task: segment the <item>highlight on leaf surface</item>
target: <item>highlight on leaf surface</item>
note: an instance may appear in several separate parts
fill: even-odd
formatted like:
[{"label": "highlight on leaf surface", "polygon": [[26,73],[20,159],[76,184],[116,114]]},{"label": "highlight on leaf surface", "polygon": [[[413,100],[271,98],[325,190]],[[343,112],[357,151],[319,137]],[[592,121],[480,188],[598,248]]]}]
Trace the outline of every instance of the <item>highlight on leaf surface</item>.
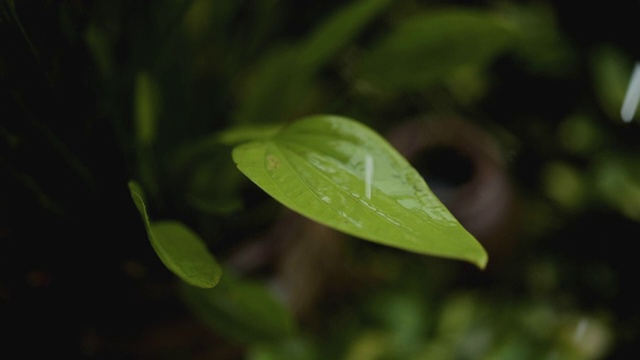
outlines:
[{"label": "highlight on leaf surface", "polygon": [[422,177],[403,156],[375,131],[352,119],[331,115],[317,115],[300,119],[270,138],[252,141],[235,147],[232,156],[240,171],[271,196],[287,207],[317,222],[359,238],[417,253],[467,261],[484,268],[488,260],[487,253],[477,240],[467,232],[432,192]]},{"label": "highlight on leaf surface", "polygon": [[220,279],[222,272],[221,268],[214,256],[209,252],[203,240],[195,233],[185,225],[176,221],[151,221],[147,213],[144,202],[144,194],[140,185],[133,181],[129,181],[129,187],[132,198],[142,217],[148,237],[155,252],[166,267],[185,282],[191,285],[204,288],[211,288],[217,285]]}]

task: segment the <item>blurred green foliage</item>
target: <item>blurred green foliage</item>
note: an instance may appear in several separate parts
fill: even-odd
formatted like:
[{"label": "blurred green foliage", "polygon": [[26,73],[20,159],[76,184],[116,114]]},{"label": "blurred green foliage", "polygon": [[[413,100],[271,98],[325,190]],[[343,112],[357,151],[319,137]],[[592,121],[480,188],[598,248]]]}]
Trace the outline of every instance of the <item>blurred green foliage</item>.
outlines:
[{"label": "blurred green foliage", "polygon": [[[640,230],[639,116],[625,124],[618,115],[633,65],[640,57],[637,41],[629,36],[640,6],[636,1],[581,5],[579,16],[573,4],[548,1],[263,1],[162,0],[158,1],[0,1],[0,177],[4,184],[0,196],[0,323],[9,335],[0,357],[41,352],[77,358],[362,359],[624,359],[640,351],[633,239]],[[410,118],[461,118],[481,129],[499,146],[500,168],[516,190],[515,205],[501,216],[511,230],[506,237],[485,238],[491,260],[486,271],[442,259],[427,258],[347,238],[341,239],[340,267],[316,247],[303,252],[281,239],[292,238],[295,245],[318,234],[295,221],[278,226],[284,209],[243,177],[230,159],[233,145],[313,113],[334,113],[354,118],[385,135]],[[173,219],[192,229],[225,268],[238,275],[212,289],[186,288],[164,267],[148,244],[145,227],[126,187],[130,178],[138,180],[148,194],[145,203],[150,219]],[[480,213],[488,214],[497,208],[498,194],[482,188],[464,198],[470,210],[478,193],[496,195]],[[313,294],[313,304],[303,312],[294,312],[290,296],[302,297]],[[440,184],[441,179],[426,179],[436,191],[461,190],[460,184]],[[321,293],[310,292],[319,277],[329,284]],[[287,278],[307,285],[294,293]],[[331,246],[334,234],[325,236],[318,246]],[[300,268],[283,266],[294,259]]]}]

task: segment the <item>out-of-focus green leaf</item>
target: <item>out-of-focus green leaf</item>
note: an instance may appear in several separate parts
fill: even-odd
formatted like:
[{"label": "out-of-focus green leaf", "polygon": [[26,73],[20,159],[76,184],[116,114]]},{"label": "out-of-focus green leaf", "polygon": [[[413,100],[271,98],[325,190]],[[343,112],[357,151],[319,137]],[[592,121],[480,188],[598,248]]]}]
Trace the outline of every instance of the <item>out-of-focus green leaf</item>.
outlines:
[{"label": "out-of-focus green leaf", "polygon": [[544,188],[548,196],[557,203],[566,209],[571,210],[578,210],[582,208],[586,200],[587,193],[583,174],[576,168],[565,162],[553,162],[546,165],[542,172]]},{"label": "out-of-focus green leaf", "polygon": [[157,111],[159,104],[158,86],[148,73],[141,71],[136,79],[135,116],[136,132],[137,138],[140,144],[146,146],[150,145],[153,141],[155,137],[157,122]]},{"label": "out-of-focus green leaf", "polygon": [[102,75],[106,77],[113,76],[114,70],[114,61],[107,35],[98,27],[92,23],[87,28],[85,36],[85,40],[88,46],[89,50],[91,50],[94,60]]},{"label": "out-of-focus green leaf", "polygon": [[361,333],[352,343],[345,356],[345,360],[371,360],[388,358],[389,356],[391,345],[391,335],[385,332],[369,330]]},{"label": "out-of-focus green leaf", "polygon": [[232,127],[189,143],[174,154],[168,162],[167,171],[181,189],[175,195],[183,197],[190,206],[204,212],[218,214],[228,214],[241,208],[243,204],[238,191],[239,187],[243,184],[242,175],[236,171],[235,166],[229,155],[231,145],[262,138],[267,138],[277,133],[282,125],[243,125],[242,126]]},{"label": "out-of-focus green leaf", "polygon": [[228,155],[228,151],[211,154],[210,159],[199,162],[189,173],[184,194],[188,203],[193,207],[204,212],[219,214],[229,214],[242,208],[243,204],[238,192],[238,188],[241,183],[242,175],[235,171],[233,163]]},{"label": "out-of-focus green leaf", "polygon": [[468,261],[484,269],[488,258],[486,252],[473,236],[466,231],[432,192],[418,172],[381,136],[359,122],[339,116],[319,115],[302,119],[285,128],[277,135],[269,139],[251,142],[234,148],[233,157],[240,170],[250,179],[282,204],[315,221],[360,238],[414,252]]},{"label": "out-of-focus green leaf", "polygon": [[292,359],[301,360],[318,360],[323,358],[318,353],[318,349],[305,339],[296,337],[280,342],[271,344],[259,344],[249,349],[247,356],[247,360],[288,360]]},{"label": "out-of-focus green leaf", "polygon": [[141,182],[149,192],[154,195],[158,193],[158,187],[155,168],[155,160],[152,147],[155,141],[156,136],[158,115],[157,110],[159,106],[159,90],[158,85],[148,72],[140,72],[136,77],[134,118],[135,122],[135,133],[138,176]]},{"label": "out-of-focus green leaf", "polygon": [[225,271],[225,276],[214,289],[203,289],[185,285],[181,292],[186,303],[196,316],[218,333],[232,340],[242,343],[255,343],[263,341],[274,341],[286,338],[295,332],[295,322],[291,314],[281,302],[275,298],[271,291],[261,283],[240,279]]},{"label": "out-of-focus green leaf", "polygon": [[215,135],[215,139],[219,142],[226,145],[236,145],[242,142],[271,137],[281,130],[282,126],[280,125],[247,125],[243,126],[233,127],[225,130]]},{"label": "out-of-focus green leaf", "polygon": [[603,200],[624,215],[635,221],[640,222],[640,162],[635,158],[618,153],[604,152],[593,159],[593,179],[596,192]]},{"label": "out-of-focus green leaf", "polygon": [[600,150],[610,141],[610,135],[602,125],[601,121],[592,114],[588,115],[584,114],[576,114],[569,117],[561,122],[557,133],[558,139],[562,146],[572,153],[578,155],[588,157]]},{"label": "out-of-focus green leaf", "polygon": [[549,4],[541,2],[534,2],[525,4],[507,3],[501,4],[501,14],[512,24],[515,29],[514,33],[513,52],[518,61],[534,73],[557,76],[565,76],[569,74],[575,74],[576,67],[574,65],[576,60],[575,51],[571,43],[560,29],[557,23],[555,9]]},{"label": "out-of-focus green leaf", "polygon": [[602,109],[611,119],[620,119],[620,112],[632,71],[633,67],[632,61],[622,52],[614,47],[606,46],[602,46],[593,51],[591,61],[594,91],[597,95]]},{"label": "out-of-focus green leaf", "polygon": [[403,88],[408,89],[424,88],[444,80],[454,72],[464,66],[481,67],[486,65],[502,51],[506,49],[513,34],[507,23],[488,11],[465,9],[444,9],[417,15],[402,21],[395,30],[380,40],[363,59],[359,71],[362,78],[384,88],[395,89]]},{"label": "out-of-focus green leaf", "polygon": [[334,15],[321,24],[311,35],[309,39],[302,44],[298,60],[302,72],[310,73],[316,70],[325,63],[340,50],[357,36],[363,28],[392,2],[389,0],[360,0],[353,1],[337,11]]},{"label": "out-of-focus green leaf", "polygon": [[298,105],[300,92],[294,93],[289,89],[294,87],[293,83],[309,80],[300,78],[301,74],[296,73],[296,65],[295,58],[297,54],[296,48],[289,46],[273,47],[270,52],[257,62],[255,71],[249,77],[241,94],[240,102],[237,107],[235,118],[241,124],[260,123],[268,123],[277,122],[284,112],[287,106]]},{"label": "out-of-focus green leaf", "polygon": [[236,117],[239,123],[262,123],[281,122],[294,113],[305,101],[305,97],[309,95],[313,86],[313,78],[322,67],[346,45],[354,39],[366,25],[378,15],[390,2],[389,0],[360,0],[346,5],[317,27],[308,39],[294,46],[284,46],[273,50],[257,63],[255,73],[249,79],[240,104]]},{"label": "out-of-focus green leaf", "polygon": [[145,207],[143,190],[136,182],[130,181],[129,187],[132,198],[143,219],[148,236],[153,248],[160,259],[167,268],[184,281],[194,286],[209,288],[216,286],[220,279],[222,271],[214,256],[209,251],[200,237],[180,222],[172,221],[165,221],[155,222],[150,220]]}]

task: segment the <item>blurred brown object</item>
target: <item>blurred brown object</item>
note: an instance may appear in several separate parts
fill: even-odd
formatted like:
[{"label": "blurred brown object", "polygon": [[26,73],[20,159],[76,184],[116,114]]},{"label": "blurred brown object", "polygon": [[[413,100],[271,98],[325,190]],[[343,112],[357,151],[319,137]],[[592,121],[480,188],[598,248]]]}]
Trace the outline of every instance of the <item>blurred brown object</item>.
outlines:
[{"label": "blurred brown object", "polygon": [[404,122],[389,131],[387,138],[394,147],[411,162],[414,167],[422,174],[431,189],[464,227],[480,241],[488,252],[490,257],[489,266],[508,254],[514,244],[514,235],[518,225],[518,214],[516,196],[506,168],[502,150],[491,134],[480,127],[467,121],[455,117],[437,118],[425,117]]},{"label": "blurred brown object", "polygon": [[288,209],[283,209],[283,213],[270,229],[241,247],[231,258],[230,264],[237,272],[257,274],[264,271],[275,291],[287,305],[294,315],[300,319],[304,318],[311,313],[318,300],[322,299],[333,288],[338,287],[348,278],[345,274],[344,242],[346,235],[304,217]]}]

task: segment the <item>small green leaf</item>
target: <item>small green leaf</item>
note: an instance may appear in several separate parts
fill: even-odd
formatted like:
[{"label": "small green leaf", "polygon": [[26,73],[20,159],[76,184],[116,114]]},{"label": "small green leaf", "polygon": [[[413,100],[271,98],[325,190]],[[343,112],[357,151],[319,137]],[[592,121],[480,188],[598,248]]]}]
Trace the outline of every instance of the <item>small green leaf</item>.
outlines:
[{"label": "small green leaf", "polygon": [[175,221],[162,221],[158,222],[150,221],[144,202],[144,194],[141,187],[136,182],[132,181],[128,183],[132,198],[143,219],[148,236],[154,250],[166,267],[185,282],[198,287],[209,288],[216,286],[220,279],[222,271],[220,266],[213,255],[209,252],[205,244],[200,237],[182,223]]},{"label": "small green leaf", "polygon": [[192,285],[205,288],[210,288],[215,286],[219,282],[222,271],[216,260],[209,252],[203,241],[192,231],[184,225],[178,222],[172,221],[162,221],[160,222],[151,222],[150,235],[152,245],[158,255],[167,268],[177,275],[186,282]]},{"label": "small green leaf", "polygon": [[232,340],[244,343],[254,343],[258,341],[270,341],[286,338],[295,332],[295,322],[292,316],[283,303],[276,299],[270,290],[261,283],[240,279],[225,271],[225,276],[214,289],[201,289],[185,285],[181,289],[181,293],[188,307],[207,325],[220,334]]},{"label": "small green leaf", "polygon": [[234,148],[233,158],[241,172],[274,198],[291,209],[315,221],[360,238],[414,252],[469,261],[484,269],[488,258],[486,252],[473,236],[466,231],[431,191],[419,173],[382,137],[361,123],[342,117],[326,115],[307,117],[292,124],[270,139],[254,141]]}]

